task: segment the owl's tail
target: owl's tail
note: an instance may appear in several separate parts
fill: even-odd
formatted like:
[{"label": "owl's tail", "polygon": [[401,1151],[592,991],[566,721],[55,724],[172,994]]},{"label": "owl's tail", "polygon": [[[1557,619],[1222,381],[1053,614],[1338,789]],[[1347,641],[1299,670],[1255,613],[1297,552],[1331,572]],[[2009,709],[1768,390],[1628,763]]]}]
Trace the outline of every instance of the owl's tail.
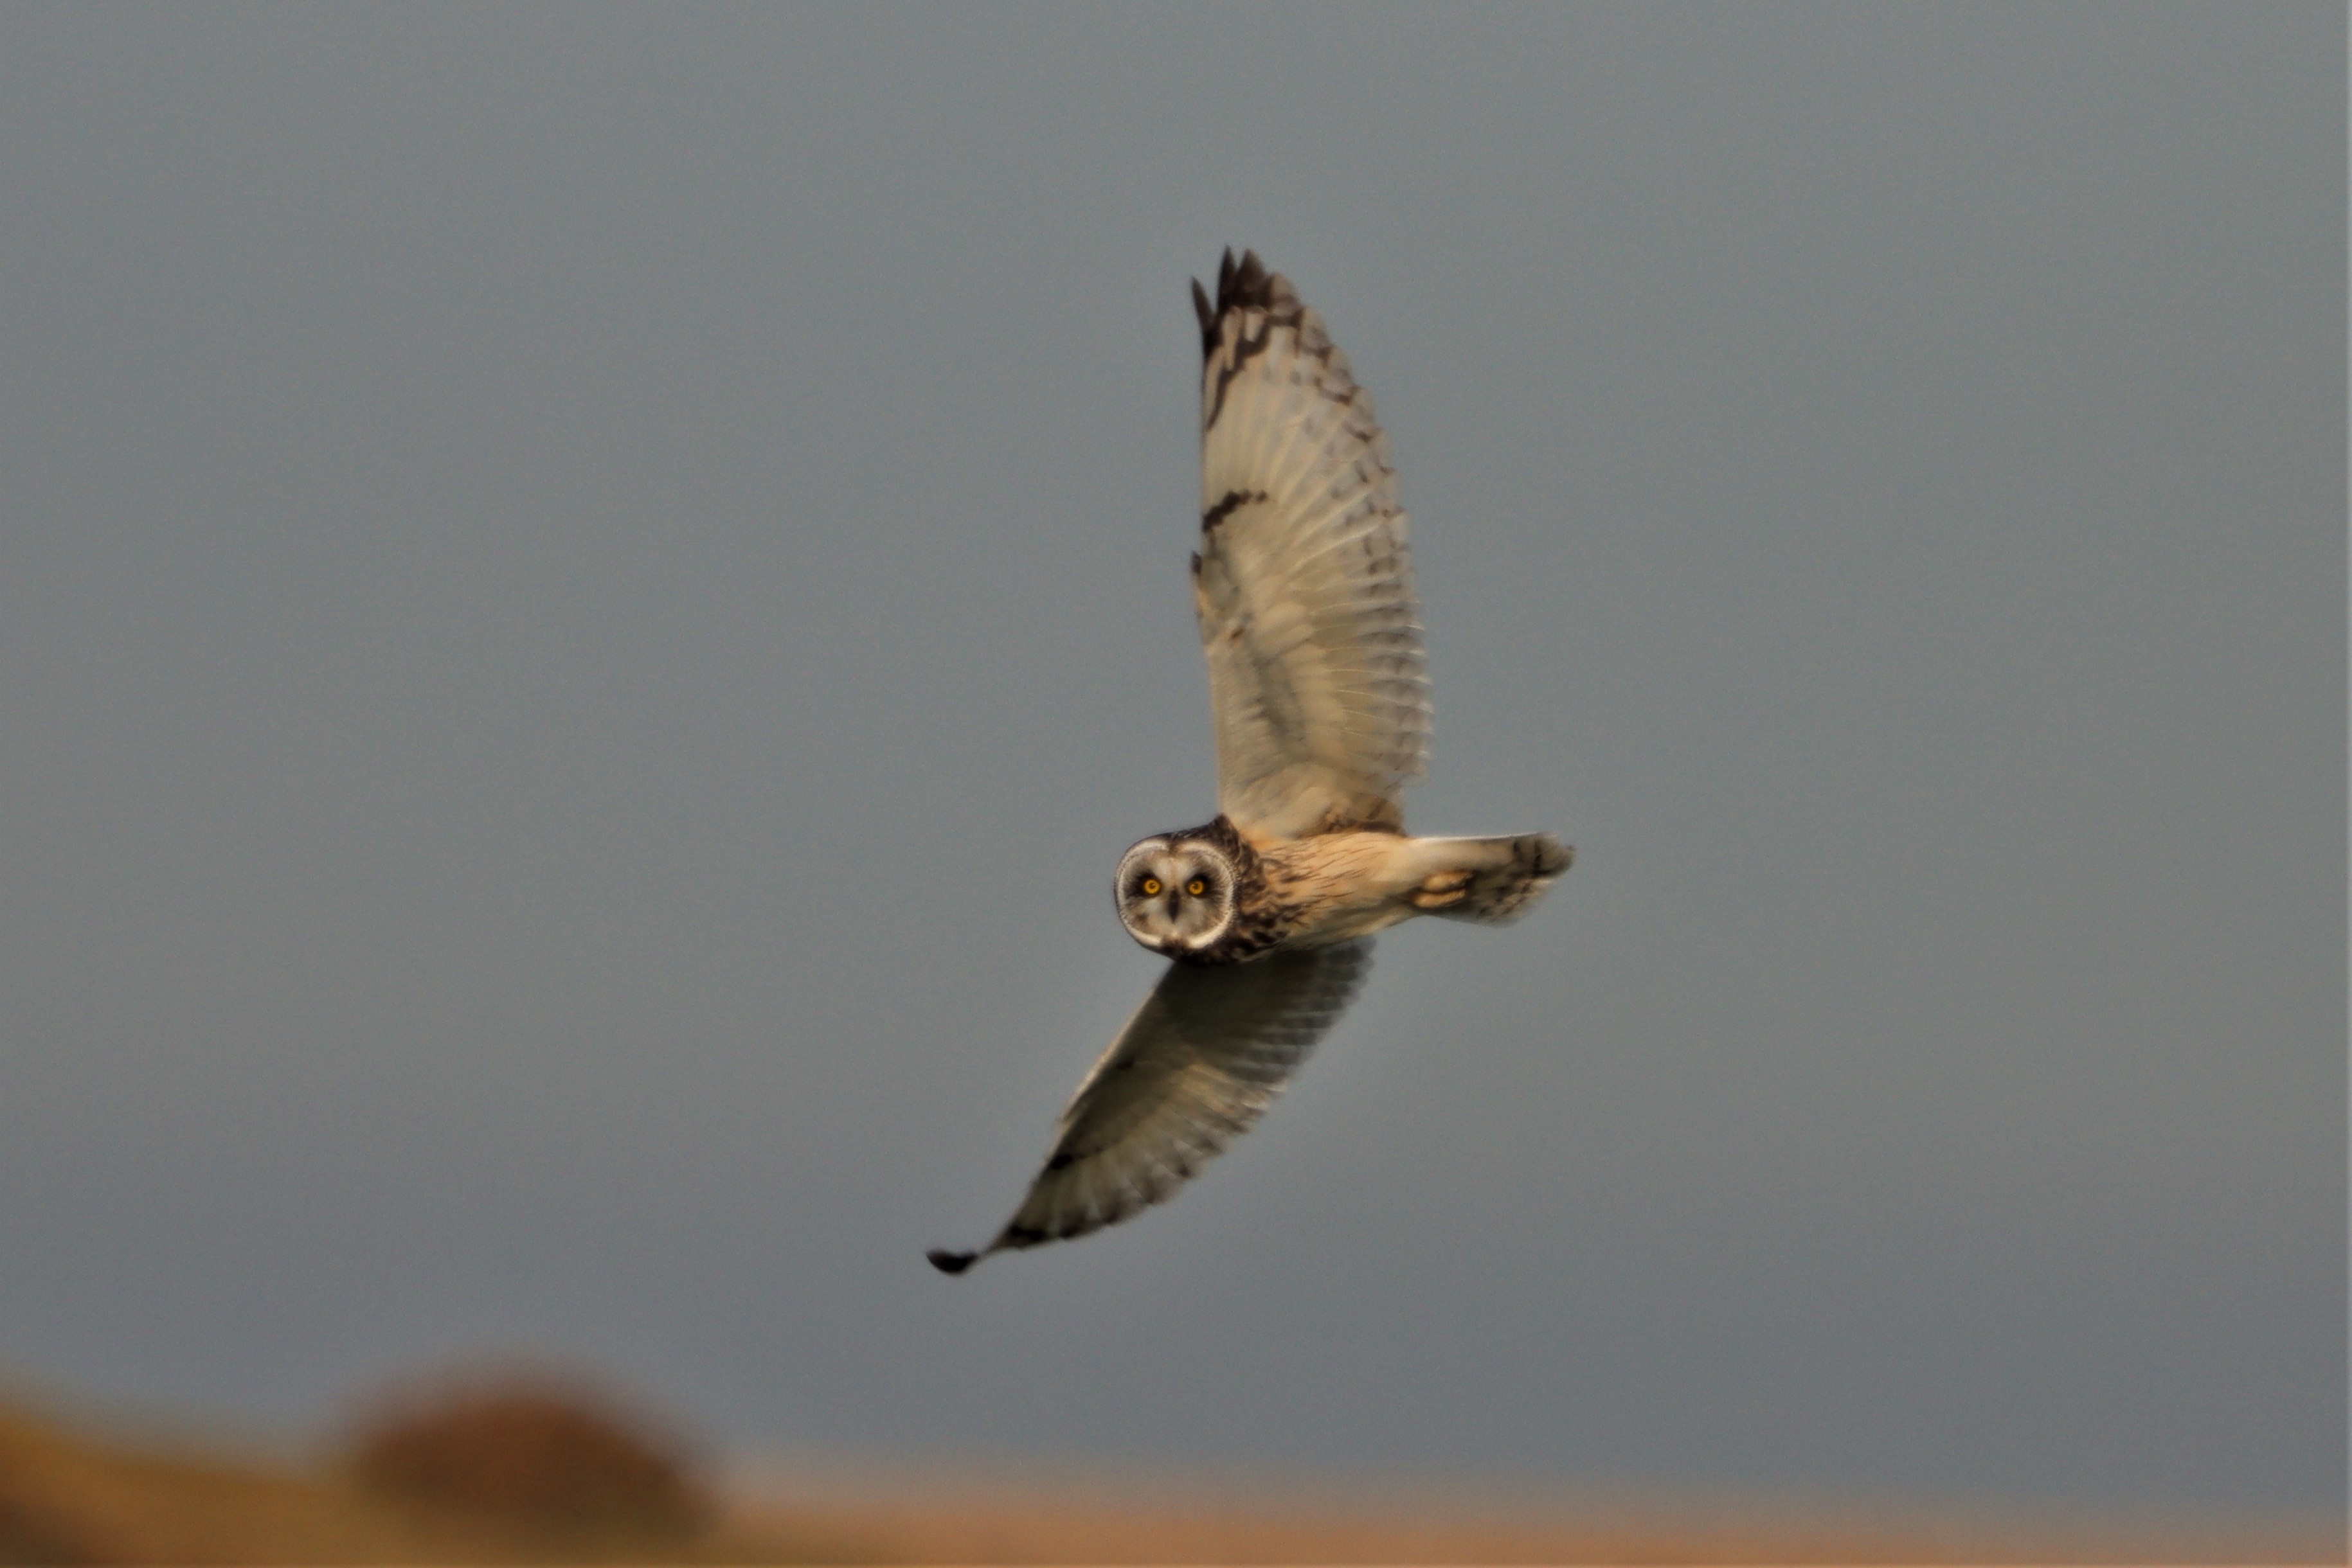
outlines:
[{"label": "owl's tail", "polygon": [[1421,839],[1413,842],[1427,857],[1428,872],[1408,899],[1420,911],[1450,918],[1499,925],[1516,920],[1534,906],[1549,886],[1572,862],[1573,850],[1546,833],[1486,838]]}]

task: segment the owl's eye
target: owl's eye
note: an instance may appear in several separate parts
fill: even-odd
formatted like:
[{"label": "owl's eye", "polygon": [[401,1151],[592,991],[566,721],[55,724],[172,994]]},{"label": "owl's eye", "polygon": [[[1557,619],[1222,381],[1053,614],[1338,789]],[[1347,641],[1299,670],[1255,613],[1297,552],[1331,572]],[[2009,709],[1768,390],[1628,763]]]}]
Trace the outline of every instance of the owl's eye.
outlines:
[{"label": "owl's eye", "polygon": [[1139,885],[1139,892],[1146,897],[1157,896],[1162,890],[1162,884],[1157,878],[1146,877]]},{"label": "owl's eye", "polygon": [[1187,883],[1186,892],[1196,898],[1205,894],[1208,885],[1205,879],[1196,877]]}]

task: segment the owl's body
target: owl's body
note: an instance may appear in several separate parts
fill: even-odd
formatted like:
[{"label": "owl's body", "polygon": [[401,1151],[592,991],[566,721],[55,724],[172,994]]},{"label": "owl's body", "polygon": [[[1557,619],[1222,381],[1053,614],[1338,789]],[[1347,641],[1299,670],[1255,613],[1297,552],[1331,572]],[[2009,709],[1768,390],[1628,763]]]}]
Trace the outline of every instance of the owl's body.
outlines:
[{"label": "owl's body", "polygon": [[930,1252],[934,1265],[958,1274],[985,1253],[1082,1235],[1166,1197],[1260,1114],[1352,998],[1369,967],[1371,936],[1419,914],[1502,925],[1526,912],[1570,862],[1571,852],[1547,834],[1419,839],[1404,834],[1400,792],[1425,766],[1430,706],[1404,525],[1383,434],[1345,359],[1284,277],[1226,253],[1214,300],[1194,284],[1203,350],[1202,535],[1192,574],[1216,724],[1219,816],[1204,826],[1142,840],[1124,854],[1113,885],[1119,917],[1136,942],[1175,961],[1065,1110],[1055,1147],[1013,1218],[982,1252]]},{"label": "owl's body", "polygon": [[[1213,964],[1244,962],[1275,952],[1323,947],[1363,938],[1422,913],[1499,925],[1517,917],[1569,863],[1569,852],[1545,834],[1479,839],[1415,839],[1391,830],[1350,829],[1255,845],[1222,816],[1204,826],[1143,841],[1129,852],[1113,893],[1123,921],[1141,946],[1184,962]],[[1187,929],[1180,907],[1188,900],[1222,902],[1229,889],[1232,916]],[[1203,883],[1200,894],[1187,891],[1193,880]]]}]

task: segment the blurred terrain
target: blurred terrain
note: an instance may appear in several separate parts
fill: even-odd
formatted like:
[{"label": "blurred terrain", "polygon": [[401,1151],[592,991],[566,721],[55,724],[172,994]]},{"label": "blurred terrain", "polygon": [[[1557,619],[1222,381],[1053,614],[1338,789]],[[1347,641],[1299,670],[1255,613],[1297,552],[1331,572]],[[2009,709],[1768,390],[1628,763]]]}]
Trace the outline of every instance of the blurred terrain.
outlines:
[{"label": "blurred terrain", "polygon": [[17,1400],[0,1402],[0,1563],[1490,1563],[2340,1562],[2339,1527],[2326,1519],[2042,1517],[1784,1503],[1543,1502],[1387,1489],[1285,1493],[1260,1484],[1152,1483],[1034,1472],[999,1477],[804,1464],[740,1469],[718,1482],[674,1432],[583,1378],[495,1371],[412,1383],[367,1403],[341,1433],[301,1452],[122,1429]]},{"label": "blurred terrain", "polygon": [[184,1435],[129,1435],[14,1401],[0,1405],[0,1563],[520,1562],[553,1561],[763,1562],[836,1555],[825,1543],[799,1538],[774,1521],[755,1533],[733,1529],[676,1443],[655,1426],[581,1380],[503,1373],[421,1385],[375,1401],[350,1431],[311,1451],[286,1453]]}]

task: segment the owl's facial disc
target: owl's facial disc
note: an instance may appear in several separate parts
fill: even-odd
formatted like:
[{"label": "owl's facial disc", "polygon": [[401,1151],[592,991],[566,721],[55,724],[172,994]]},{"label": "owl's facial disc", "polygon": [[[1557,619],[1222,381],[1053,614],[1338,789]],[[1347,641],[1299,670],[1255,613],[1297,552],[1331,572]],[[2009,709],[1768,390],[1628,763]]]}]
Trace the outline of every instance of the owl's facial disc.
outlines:
[{"label": "owl's facial disc", "polygon": [[1172,956],[1199,952],[1214,943],[1231,926],[1234,907],[1234,870],[1222,852],[1203,841],[1157,837],[1138,842],[1124,856],[1115,880],[1115,897],[1120,918],[1132,936],[1146,948]]}]

